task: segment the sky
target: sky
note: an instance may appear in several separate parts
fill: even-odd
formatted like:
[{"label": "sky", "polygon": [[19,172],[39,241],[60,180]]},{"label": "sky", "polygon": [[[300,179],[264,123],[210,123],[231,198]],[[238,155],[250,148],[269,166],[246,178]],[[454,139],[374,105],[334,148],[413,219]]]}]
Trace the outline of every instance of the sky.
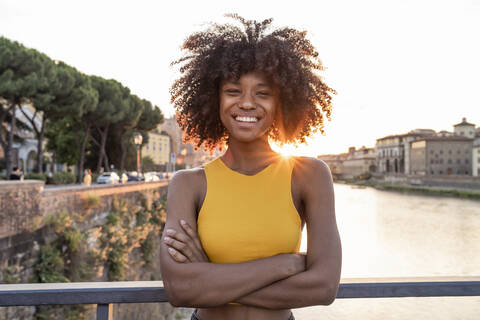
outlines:
[{"label": "sky", "polygon": [[170,104],[169,87],[178,76],[177,69],[169,64],[181,56],[180,46],[187,36],[206,27],[208,22],[229,22],[223,14],[235,12],[247,19],[261,20],[273,17],[273,27],[292,27],[306,31],[327,70],[322,73],[325,82],[338,92],[333,101],[332,120],[325,125],[325,137],[319,134],[292,152],[313,156],[320,154],[347,152],[348,147],[374,146],[377,139],[388,135],[405,133],[416,128],[453,131],[453,126],[466,116],[468,122],[480,124],[480,0],[413,0],[391,1],[387,0],[277,1],[146,1],[96,0],[70,1],[0,0],[0,35],[40,51],[57,60],[61,60],[85,73],[116,79],[141,98],[147,99],[160,108],[166,116],[172,116],[175,108]]}]

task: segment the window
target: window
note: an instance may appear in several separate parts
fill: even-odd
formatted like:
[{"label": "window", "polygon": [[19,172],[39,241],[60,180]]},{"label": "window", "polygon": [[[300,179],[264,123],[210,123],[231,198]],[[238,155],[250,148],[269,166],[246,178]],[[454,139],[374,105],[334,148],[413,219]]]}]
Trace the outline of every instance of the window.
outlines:
[{"label": "window", "polygon": [[465,159],[465,164],[469,164],[469,160],[467,159]]},{"label": "window", "polygon": [[452,163],[452,160],[450,159],[448,159],[447,163],[450,164]]},{"label": "window", "polygon": [[434,162],[433,158],[432,160],[431,158],[430,163],[433,164]]},{"label": "window", "polygon": [[459,164],[460,164],[460,159],[457,159],[456,163]]},{"label": "window", "polygon": [[448,154],[452,154],[452,151],[450,150],[448,150]]},{"label": "window", "polygon": [[147,143],[146,148],[147,152],[149,149],[149,145]]},{"label": "window", "polygon": [[443,159],[440,159],[439,162],[441,164],[443,164]]},{"label": "window", "polygon": [[443,150],[440,150],[440,154],[443,154]]},{"label": "window", "polygon": [[441,169],[439,172],[440,175],[444,173],[443,172]]},{"label": "window", "polygon": [[157,144],[153,143],[153,151],[157,150],[156,149],[156,145]]}]

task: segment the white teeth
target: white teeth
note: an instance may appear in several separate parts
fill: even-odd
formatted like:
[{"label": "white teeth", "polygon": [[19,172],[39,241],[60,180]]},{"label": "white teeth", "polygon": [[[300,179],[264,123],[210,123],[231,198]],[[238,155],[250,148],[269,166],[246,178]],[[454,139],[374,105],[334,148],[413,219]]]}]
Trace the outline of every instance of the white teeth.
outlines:
[{"label": "white teeth", "polygon": [[238,116],[234,119],[237,121],[244,122],[256,122],[258,121],[256,117],[246,117]]}]

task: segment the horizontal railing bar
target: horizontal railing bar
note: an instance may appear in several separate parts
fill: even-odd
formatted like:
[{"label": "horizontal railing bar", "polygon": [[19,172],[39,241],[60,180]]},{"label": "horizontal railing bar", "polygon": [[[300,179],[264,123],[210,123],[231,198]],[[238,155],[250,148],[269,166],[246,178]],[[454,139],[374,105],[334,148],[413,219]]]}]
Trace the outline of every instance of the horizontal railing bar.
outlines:
[{"label": "horizontal railing bar", "polygon": [[[29,284],[16,284],[0,285],[0,306],[24,306],[70,304],[96,304],[131,303],[168,302],[162,281],[132,281],[130,282],[95,282],[61,283]],[[337,298],[379,298],[412,297],[466,296],[480,296],[480,277],[471,277],[437,278],[384,278],[342,279]],[[444,281],[448,279],[457,281]],[[428,279],[432,281],[423,281]]]}]

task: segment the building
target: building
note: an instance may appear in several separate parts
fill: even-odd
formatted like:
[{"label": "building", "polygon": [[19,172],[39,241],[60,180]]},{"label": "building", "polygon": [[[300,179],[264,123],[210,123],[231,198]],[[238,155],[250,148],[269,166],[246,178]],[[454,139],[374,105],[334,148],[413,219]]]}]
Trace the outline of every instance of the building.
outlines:
[{"label": "building", "polygon": [[[201,149],[195,150],[194,146],[191,143],[183,144],[183,133],[174,117],[165,119],[163,123],[158,128],[159,132],[163,132],[169,135],[171,139],[171,152],[174,156],[171,156],[177,166],[185,166],[185,168],[191,168],[199,166],[207,162],[220,155],[220,151],[216,150],[211,154]],[[173,170],[173,164],[171,169]]]},{"label": "building", "polygon": [[366,173],[372,173],[376,171],[376,153],[374,148],[367,148],[363,145],[360,149],[356,150],[355,147],[350,147],[347,157],[343,162],[343,167],[342,178],[353,178]]},{"label": "building", "polygon": [[[18,167],[26,174],[33,172],[36,168],[37,164],[37,156],[38,142],[34,131],[32,125],[26,117],[25,114],[30,118],[34,118],[35,110],[32,104],[28,103],[23,103],[21,107],[17,107],[15,113],[17,121],[17,127],[15,133],[20,139],[14,141],[10,154],[12,163],[12,167]],[[46,139],[43,140],[43,152],[44,160],[42,170],[45,173],[60,171],[63,171],[64,167],[62,164],[54,164],[52,160],[52,156],[46,149]],[[39,129],[42,124],[42,118],[41,113],[37,113],[35,120],[35,124]],[[20,121],[30,128],[30,130],[23,130],[18,127],[18,121]],[[4,158],[5,156],[2,148],[0,148],[0,158]],[[0,103],[6,103],[1,98],[0,99]]]},{"label": "building", "polygon": [[347,159],[348,153],[344,153],[340,154],[333,154],[321,155],[317,156],[317,158],[325,162],[329,167],[333,177],[336,178],[341,178],[343,174],[343,162]]},{"label": "building", "polygon": [[169,135],[157,131],[149,132],[149,142],[142,147],[142,157],[150,157],[155,165],[162,165],[166,164],[170,162],[171,144],[171,140]]},{"label": "building", "polygon": [[375,148],[376,152],[376,160],[377,172],[387,174],[392,173],[411,174],[410,161],[410,143],[428,136],[434,136],[436,131],[429,129],[416,129],[404,134],[387,136],[377,140]]},{"label": "building", "polygon": [[182,142],[182,131],[179,127],[174,116],[170,118],[166,118],[163,123],[159,125],[157,129],[159,133],[160,132],[165,132],[171,139],[171,152],[175,154],[175,155],[179,155],[181,150]]},{"label": "building", "polygon": [[421,175],[472,175],[472,153],[473,139],[463,136],[457,136],[443,137],[433,136],[411,142],[411,173]]},{"label": "building", "polygon": [[462,117],[462,122],[454,125],[454,134],[458,136],[464,136],[470,138],[475,138],[475,124],[472,124],[467,122],[465,116],[463,119]]},{"label": "building", "polygon": [[473,143],[472,154],[472,175],[475,176],[480,176],[480,127],[476,129],[476,133],[475,138]]}]

